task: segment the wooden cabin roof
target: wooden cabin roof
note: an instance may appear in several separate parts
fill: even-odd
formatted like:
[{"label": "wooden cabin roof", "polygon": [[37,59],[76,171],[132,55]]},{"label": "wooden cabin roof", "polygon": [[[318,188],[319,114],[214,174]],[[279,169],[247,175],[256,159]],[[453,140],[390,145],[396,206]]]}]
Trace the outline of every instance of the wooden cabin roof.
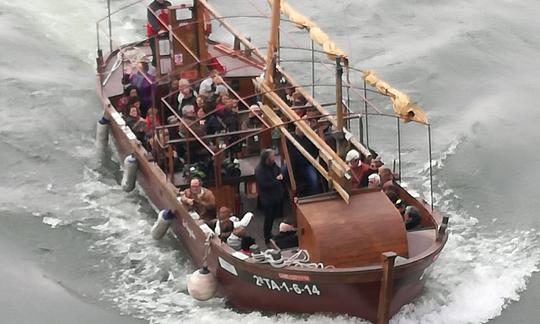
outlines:
[{"label": "wooden cabin roof", "polygon": [[362,266],[379,263],[383,252],[394,252],[403,257],[408,257],[408,245],[406,232],[401,215],[383,192],[376,190],[365,190],[351,195],[349,205],[337,197],[316,201],[298,203],[298,228],[300,248],[307,250],[313,262],[319,262],[337,267],[347,267]]}]

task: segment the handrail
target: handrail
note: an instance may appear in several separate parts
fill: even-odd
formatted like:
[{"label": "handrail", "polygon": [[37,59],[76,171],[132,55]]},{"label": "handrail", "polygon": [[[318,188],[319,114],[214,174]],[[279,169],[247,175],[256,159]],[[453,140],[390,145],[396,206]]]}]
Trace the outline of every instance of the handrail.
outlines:
[{"label": "handrail", "polygon": [[[366,128],[367,126],[367,116],[378,116],[395,118],[398,122],[399,128],[399,120],[411,121],[428,127],[428,137],[430,165],[430,175],[431,203],[433,208],[432,164],[431,137],[431,124],[415,120],[409,120],[405,117],[393,114],[387,114],[382,112],[367,98],[366,93],[369,91],[381,96],[385,95],[365,87],[354,86],[348,79],[345,82],[347,89],[350,89],[361,98],[365,105],[373,109],[376,113],[365,111],[363,116],[366,116]],[[230,18],[269,18],[263,15],[259,16],[254,15],[238,16],[219,16],[215,10],[208,4],[206,0],[195,0],[201,5],[214,17],[209,20],[216,20],[220,22],[222,26],[234,35],[246,47],[248,51],[253,52],[258,59],[264,62],[264,57],[258,48],[238,33],[225,19]],[[204,142],[190,127],[192,124],[188,125],[172,108],[166,100],[163,100],[173,94],[169,94],[161,99],[165,104],[189,131],[213,156],[216,155]],[[98,50],[100,46],[100,31],[99,24],[104,20],[114,15],[126,9],[144,1],[138,0],[112,11],[108,8],[109,14],[96,22]],[[167,23],[163,22],[155,12],[147,8],[158,20],[164,24],[174,39],[178,41],[182,47],[197,61],[196,65],[202,63],[198,57],[186,46]],[[307,95],[303,90],[304,85],[299,85],[292,83],[294,88],[299,88],[310,104],[316,107],[321,111],[322,107],[313,97]],[[245,100],[249,97],[241,97],[226,83],[224,85],[232,95],[249,108],[249,106]],[[314,53],[328,54],[324,51],[299,47],[281,47],[287,49],[310,51]],[[294,82],[279,66],[278,69],[289,82]],[[254,114],[265,126],[269,126],[259,114]],[[363,72],[362,70],[348,65],[345,68],[355,71]],[[320,59],[320,64],[328,68],[328,64]],[[312,82],[311,86],[331,86],[323,84],[318,85]],[[112,51],[112,34],[109,38],[111,42],[111,53]],[[346,106],[350,113],[352,109],[347,105]],[[283,21],[292,22],[287,19],[279,19]],[[264,93],[260,92],[250,97],[259,95]],[[363,94],[356,90],[364,90]],[[109,25],[109,32],[111,35],[111,28]],[[152,83],[145,75],[144,77]],[[332,116],[330,113],[325,116]]]}]

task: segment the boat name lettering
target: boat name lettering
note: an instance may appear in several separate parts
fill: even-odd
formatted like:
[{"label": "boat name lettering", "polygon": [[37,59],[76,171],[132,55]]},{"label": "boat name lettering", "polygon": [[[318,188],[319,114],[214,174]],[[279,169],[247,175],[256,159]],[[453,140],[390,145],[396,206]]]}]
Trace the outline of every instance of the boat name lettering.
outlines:
[{"label": "boat name lettering", "polygon": [[270,290],[280,291],[281,292],[294,293],[298,295],[306,294],[309,295],[316,295],[320,296],[321,294],[319,287],[315,284],[299,282],[282,281],[261,277],[263,276],[253,275],[253,279],[255,279],[255,283],[257,286],[266,288]]}]

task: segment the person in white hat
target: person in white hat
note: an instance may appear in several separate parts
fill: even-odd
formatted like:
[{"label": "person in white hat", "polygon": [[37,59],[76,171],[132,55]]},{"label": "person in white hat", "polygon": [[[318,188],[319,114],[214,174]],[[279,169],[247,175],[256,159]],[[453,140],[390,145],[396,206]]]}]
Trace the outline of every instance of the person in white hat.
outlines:
[{"label": "person in white hat", "polygon": [[351,170],[352,178],[352,188],[358,188],[360,184],[362,178],[366,170],[369,168],[367,164],[363,163],[360,158],[360,154],[357,150],[353,149],[347,152],[345,160],[349,166]]}]

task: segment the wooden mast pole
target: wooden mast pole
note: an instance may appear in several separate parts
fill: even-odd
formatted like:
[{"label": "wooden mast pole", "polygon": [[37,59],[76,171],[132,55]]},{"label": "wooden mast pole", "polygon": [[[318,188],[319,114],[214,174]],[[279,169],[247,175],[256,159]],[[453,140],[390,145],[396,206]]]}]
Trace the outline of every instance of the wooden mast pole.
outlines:
[{"label": "wooden mast pole", "polygon": [[266,65],[265,80],[265,84],[269,86],[273,91],[275,83],[273,79],[273,75],[275,70],[275,61],[274,56],[276,52],[277,46],[279,29],[280,21],[280,15],[281,0],[273,0],[272,5],[272,16],[269,43],[267,53]]}]

